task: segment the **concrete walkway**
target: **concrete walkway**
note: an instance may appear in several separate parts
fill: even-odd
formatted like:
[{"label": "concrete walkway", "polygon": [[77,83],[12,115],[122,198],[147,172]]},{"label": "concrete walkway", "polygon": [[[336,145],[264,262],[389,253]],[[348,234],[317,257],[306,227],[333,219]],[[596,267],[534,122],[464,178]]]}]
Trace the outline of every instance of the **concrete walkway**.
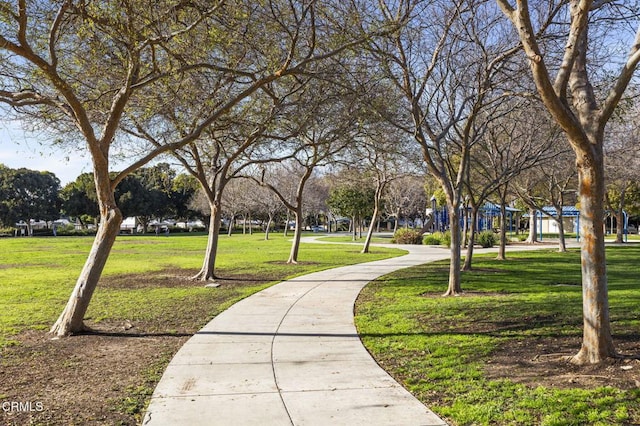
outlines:
[{"label": "concrete walkway", "polygon": [[403,268],[450,257],[447,249],[424,246],[394,246],[410,251],[406,256],[332,269],[303,276],[275,285],[237,303],[216,317],[184,345],[171,361],[155,390],[143,421],[143,425],[261,425],[375,426],[382,425],[447,425],[378,366],[360,342],[353,321],[353,308],[356,297],[366,284],[377,277]]}]

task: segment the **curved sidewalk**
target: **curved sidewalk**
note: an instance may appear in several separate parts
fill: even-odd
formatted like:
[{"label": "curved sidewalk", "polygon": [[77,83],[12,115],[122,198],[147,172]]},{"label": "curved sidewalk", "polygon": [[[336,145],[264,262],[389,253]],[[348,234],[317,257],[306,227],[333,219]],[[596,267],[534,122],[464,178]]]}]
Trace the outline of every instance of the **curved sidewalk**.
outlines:
[{"label": "curved sidewalk", "polygon": [[143,425],[319,425],[447,425],[381,369],[361,344],[353,322],[353,305],[361,289],[373,279],[399,269],[449,257],[448,250],[419,246],[402,246],[411,253],[400,257],[337,268],[299,277],[277,284],[239,302],[219,315],[186,342],[171,361],[155,390],[143,421]]}]

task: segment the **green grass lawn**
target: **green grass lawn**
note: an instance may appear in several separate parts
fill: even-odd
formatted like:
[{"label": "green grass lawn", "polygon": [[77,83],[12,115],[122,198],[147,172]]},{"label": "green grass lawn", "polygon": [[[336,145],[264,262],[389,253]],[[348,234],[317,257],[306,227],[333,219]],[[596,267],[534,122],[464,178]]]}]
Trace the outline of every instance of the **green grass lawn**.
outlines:
[{"label": "green grass lawn", "polygon": [[[506,378],[493,378],[489,375],[495,355],[503,351],[549,354],[562,351],[553,342],[570,341],[578,346],[568,348],[568,354],[577,353],[582,332],[580,272],[580,257],[577,251],[561,254],[553,250],[509,254],[510,260],[499,262],[490,257],[475,257],[474,271],[463,273],[462,288],[469,293],[465,297],[443,298],[448,276],[448,262],[440,262],[403,270],[372,283],[361,293],[356,310],[356,323],[366,346],[381,365],[438,414],[457,425],[618,425],[640,424],[640,390],[637,384],[626,390],[607,384],[590,388],[533,385]],[[632,344],[637,356],[640,337],[640,279],[637,265],[640,258],[640,246],[608,247],[608,264],[611,318],[614,342]],[[631,360],[630,374],[640,368],[637,361]]]},{"label": "green grass lawn", "polygon": [[[372,254],[362,255],[357,247],[304,244],[300,251],[300,263],[296,265],[285,265],[291,242],[280,234],[271,234],[270,241],[265,241],[263,234],[221,236],[217,265],[219,274],[230,276],[239,275],[264,277],[264,281],[259,281],[252,287],[208,289],[198,282],[188,287],[157,286],[152,288],[136,288],[136,284],[105,288],[99,285],[94,296],[87,315],[90,321],[123,320],[142,321],[153,318],[179,316],[181,307],[215,295],[216,300],[224,300],[217,311],[224,309],[236,301],[274,283],[270,281],[336,266],[400,255],[403,251],[374,248]],[[51,326],[65,305],[92,244],[92,237],[47,237],[43,238],[0,238],[0,348],[10,342],[13,335],[26,329],[46,329]],[[103,277],[107,277],[179,268],[184,269],[185,276],[196,271],[202,263],[206,241],[205,235],[174,234],[167,236],[119,236],[106,266]]]},{"label": "green grass lawn", "polygon": [[[322,237],[321,234],[314,234],[314,236],[321,235],[320,240],[328,242],[351,243],[363,245],[367,236],[363,234],[363,238],[358,238],[354,241],[351,234],[347,234],[343,236],[338,236]],[[371,241],[372,243],[376,243],[391,244],[391,236],[388,237],[374,236]]]},{"label": "green grass lawn", "polygon": [[[628,242],[635,242],[640,241],[640,235],[636,234],[628,234],[627,233],[626,238]],[[606,241],[615,241],[617,235],[613,234],[608,234],[604,237]]]}]

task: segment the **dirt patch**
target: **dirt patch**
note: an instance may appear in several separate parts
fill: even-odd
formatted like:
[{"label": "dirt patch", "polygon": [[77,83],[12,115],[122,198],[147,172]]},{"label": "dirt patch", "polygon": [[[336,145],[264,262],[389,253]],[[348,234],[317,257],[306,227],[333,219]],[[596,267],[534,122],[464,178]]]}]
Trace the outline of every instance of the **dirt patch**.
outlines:
[{"label": "dirt patch", "polygon": [[[320,264],[318,262],[308,261],[297,261],[296,264],[299,265],[316,265]],[[285,261],[270,261],[265,263],[276,265],[289,265],[289,263]]]},{"label": "dirt patch", "polygon": [[151,272],[149,277],[145,274],[126,274],[101,278],[100,285],[101,288],[121,289],[132,289],[166,287],[172,288],[179,287],[202,287],[202,282],[189,279],[196,274],[198,270],[188,270],[176,268],[168,268],[160,271]]},{"label": "dirt patch", "polygon": [[[146,275],[132,274],[126,274],[108,277],[101,279],[100,288],[125,289],[155,288],[158,287],[170,288],[181,287],[202,287],[204,282],[190,279],[199,271],[195,269],[191,270],[176,268],[168,268],[151,273],[151,279],[147,279]],[[282,273],[275,273],[268,274],[264,273],[259,276],[250,275],[232,271],[228,273],[223,273],[214,280],[216,282],[226,287],[246,286],[248,284],[265,283],[275,281],[282,279]]]},{"label": "dirt patch", "polygon": [[[153,377],[163,370],[159,365],[166,362],[189,337],[189,333],[168,335],[127,335],[120,326],[101,324],[98,329],[102,334],[81,335],[53,341],[45,331],[29,331],[18,336],[19,345],[3,351],[0,367],[0,390],[3,405],[0,417],[2,425],[46,424],[51,425],[67,424],[132,425],[137,423],[136,415],[152,389]],[[9,404],[17,402],[24,405],[12,408]]]},{"label": "dirt patch", "polygon": [[[494,353],[486,365],[487,376],[491,379],[506,379],[533,387],[541,386],[555,388],[594,388],[602,386],[611,386],[623,389],[640,388],[640,334],[627,334],[619,337],[614,336],[614,341],[619,357],[596,365],[579,366],[571,363],[569,359],[579,351],[581,344],[581,337],[571,336],[535,337],[511,340]],[[500,335],[505,332],[526,329],[528,324],[554,324],[558,319],[553,315],[533,315],[508,321],[485,321],[481,319],[459,326],[449,325],[446,331],[473,334],[491,334]],[[466,291],[455,297],[509,297],[508,293]],[[443,293],[423,293],[422,297],[441,298]],[[430,320],[426,317],[419,317],[421,322],[426,323]]]},{"label": "dirt patch", "polygon": [[582,338],[574,337],[559,337],[521,340],[502,347],[492,356],[486,367],[487,376],[492,379],[499,379],[503,378],[532,387],[542,386],[550,388],[585,388],[589,389],[605,386],[611,386],[622,389],[640,388],[640,336],[633,336],[623,339],[614,339],[620,357],[608,360],[600,364],[580,366],[570,363],[569,358],[578,352]]},{"label": "dirt patch", "polygon": [[[583,338],[577,335],[537,336],[511,339],[492,354],[485,367],[488,379],[506,379],[535,388],[539,386],[561,389],[572,388],[591,389],[604,386],[610,386],[622,389],[640,388],[640,334],[630,329],[622,331],[618,336],[614,335],[614,343],[619,356],[596,365],[576,365],[570,362],[571,357],[579,352]],[[516,332],[528,329],[531,324],[551,326],[558,321],[555,314],[538,314],[499,321],[483,319],[480,314],[476,320],[470,322],[447,324],[444,331],[449,333],[478,334],[501,336],[506,332]],[[455,297],[509,297],[510,293],[466,291]],[[443,294],[430,292],[420,296],[429,298],[441,298]],[[418,316],[418,320],[425,325],[432,319],[428,316]]]},{"label": "dirt patch", "polygon": [[[17,344],[3,349],[0,353],[0,424],[4,426],[33,424],[44,425],[72,424],[77,425],[139,425],[145,404],[170,359],[191,335],[202,327],[222,300],[212,298],[208,302],[186,307],[174,318],[163,318],[132,324],[127,321],[113,322],[87,323],[95,332],[52,341],[47,331],[30,330],[13,337]],[[155,273],[109,277],[102,280],[101,286],[116,288],[139,288],[193,286],[202,286],[202,282],[195,282],[186,278],[197,271],[166,270]],[[217,281],[224,287],[255,286],[256,282],[268,278],[230,275]]]}]

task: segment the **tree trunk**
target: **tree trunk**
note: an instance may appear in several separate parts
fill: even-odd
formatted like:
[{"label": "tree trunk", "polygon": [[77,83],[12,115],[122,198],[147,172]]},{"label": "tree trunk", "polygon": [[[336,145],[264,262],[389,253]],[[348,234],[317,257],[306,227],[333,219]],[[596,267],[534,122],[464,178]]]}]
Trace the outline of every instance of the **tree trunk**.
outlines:
[{"label": "tree trunk", "polygon": [[356,216],[352,216],[351,221],[351,226],[350,226],[352,234],[352,241],[356,241],[357,239],[356,220]]},{"label": "tree trunk", "polygon": [[474,247],[477,230],[478,207],[472,205],[471,220],[467,220],[470,226],[469,239],[465,260],[464,264],[462,268],[463,271],[472,271],[472,260],[474,251]]},{"label": "tree trunk", "polygon": [[506,260],[507,231],[506,216],[506,207],[504,199],[500,202],[500,228],[499,247],[498,254],[496,258],[498,260]]},{"label": "tree trunk", "polygon": [[623,188],[620,194],[620,200],[619,205],[617,210],[616,208],[616,219],[617,225],[616,234],[616,238],[615,243],[624,243],[624,209],[626,194],[626,188]]},{"label": "tree trunk", "polygon": [[575,364],[598,363],[607,358],[616,356],[610,329],[604,236],[604,212],[603,203],[605,191],[605,185],[603,161],[595,161],[583,154],[577,154],[577,160],[579,179],[579,195],[581,208],[580,221],[582,239],[581,252],[583,304],[583,319],[584,323],[582,347],[572,360]]},{"label": "tree trunk", "polygon": [[397,233],[398,227],[398,223],[400,219],[400,217],[401,209],[397,209],[395,215],[395,219],[393,231],[395,235],[396,231]]},{"label": "tree trunk", "polygon": [[285,238],[286,237],[288,236],[289,225],[290,219],[290,212],[287,208],[286,214],[285,225],[283,234]]},{"label": "tree trunk", "polygon": [[90,252],[66,306],[54,325],[49,331],[57,337],[61,337],[87,330],[84,324],[84,317],[109,255],[120,229],[123,218],[120,210],[116,205],[112,193],[107,207],[101,209],[101,222]]},{"label": "tree trunk", "polygon": [[449,279],[448,288],[444,296],[454,296],[462,293],[460,278],[461,252],[460,224],[459,221],[459,213],[456,207],[449,207],[451,240],[451,244],[450,248],[451,254]]},{"label": "tree trunk", "polygon": [[562,207],[558,208],[560,209],[556,208],[557,216],[557,220],[559,235],[559,244],[558,251],[563,253],[567,251],[566,247],[566,243],[564,227],[562,211]]},{"label": "tree trunk", "polygon": [[273,219],[273,215],[269,214],[268,219],[267,225],[265,231],[265,240],[269,240],[269,235],[271,224]]},{"label": "tree trunk", "polygon": [[529,215],[529,235],[525,242],[532,244],[538,241],[537,230],[537,212],[535,208],[530,208]]},{"label": "tree trunk", "polygon": [[298,256],[301,236],[301,226],[300,219],[302,216],[302,210],[303,209],[299,208],[294,211],[295,228],[294,233],[290,254],[287,263],[292,264],[297,264],[298,260]]},{"label": "tree trunk", "polygon": [[369,253],[369,248],[374,228],[374,224],[378,221],[379,212],[380,198],[382,194],[382,188],[377,188],[374,200],[374,209],[370,224],[361,253]]},{"label": "tree trunk", "polygon": [[[465,205],[463,205],[463,211],[464,211],[462,219],[463,224],[462,235],[461,247],[463,248],[467,247],[468,243],[469,243],[468,239],[469,229],[470,228],[469,223],[468,208],[468,204],[467,206],[465,202]],[[473,229],[475,230],[475,225]]]},{"label": "tree trunk", "polygon": [[202,269],[191,279],[204,281],[213,280],[216,278],[215,273],[215,265],[217,253],[221,219],[221,210],[218,202],[210,202],[210,206],[211,212],[207,245],[203,262]]}]

